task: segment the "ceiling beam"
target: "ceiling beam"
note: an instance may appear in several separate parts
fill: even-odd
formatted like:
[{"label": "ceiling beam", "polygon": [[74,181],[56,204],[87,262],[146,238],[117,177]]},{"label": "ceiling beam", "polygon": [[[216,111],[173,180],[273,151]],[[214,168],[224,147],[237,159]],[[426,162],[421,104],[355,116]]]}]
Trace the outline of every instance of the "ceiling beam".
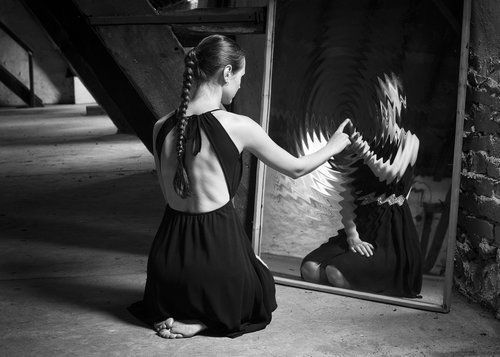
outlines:
[{"label": "ceiling beam", "polygon": [[89,24],[96,26],[135,25],[152,25],[159,24],[193,28],[198,27],[204,31],[209,32],[219,31],[226,33],[265,33],[266,7],[248,7],[246,8],[216,8],[198,9],[172,13],[167,15],[137,15],[117,16],[88,16]]}]

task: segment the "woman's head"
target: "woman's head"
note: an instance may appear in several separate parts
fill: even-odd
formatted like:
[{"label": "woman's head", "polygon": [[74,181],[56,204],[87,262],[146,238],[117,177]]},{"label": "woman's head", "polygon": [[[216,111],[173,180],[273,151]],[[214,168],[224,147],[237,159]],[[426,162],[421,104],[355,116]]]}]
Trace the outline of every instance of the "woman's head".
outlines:
[{"label": "woman's head", "polygon": [[189,61],[193,72],[193,79],[196,86],[206,83],[214,85],[221,85],[223,90],[223,95],[222,100],[223,104],[230,104],[239,87],[241,81],[241,77],[244,73],[245,67],[245,56],[243,51],[236,42],[229,38],[221,35],[212,35],[205,38],[187,54],[186,66]]},{"label": "woman's head", "polygon": [[221,35],[212,35],[205,38],[195,47],[186,54],[185,61],[185,66],[183,87],[181,97],[181,102],[177,111],[177,155],[178,161],[177,170],[174,179],[174,187],[178,195],[184,198],[190,195],[189,179],[184,166],[185,144],[185,131],[187,123],[186,112],[191,95],[194,88],[198,88],[203,84],[213,85],[222,87],[222,95],[221,102],[229,105],[240,87],[241,79],[245,71],[245,59],[243,50],[231,39]]}]

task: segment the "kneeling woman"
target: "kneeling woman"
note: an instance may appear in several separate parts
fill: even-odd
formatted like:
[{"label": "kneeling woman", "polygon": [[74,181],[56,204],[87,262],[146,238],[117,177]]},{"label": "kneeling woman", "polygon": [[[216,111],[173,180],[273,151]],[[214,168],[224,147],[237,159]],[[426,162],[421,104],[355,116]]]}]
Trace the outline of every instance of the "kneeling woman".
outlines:
[{"label": "kneeling woman", "polygon": [[343,130],[347,120],[336,131],[325,146],[316,152],[299,158],[294,157],[274,143],[259,125],[247,117],[226,112],[221,104],[230,104],[238,89],[245,71],[245,54],[233,40],[214,34],[204,39],[186,55],[182,100],[178,109],[157,122],[154,129],[155,161],[161,187],[167,204],[162,222],[154,239],[148,259],[146,284],[143,300],[130,306],[130,311],[146,323],[151,324],[160,336],[167,338],[189,337],[202,332],[213,335],[234,337],[264,328],[270,323],[272,313],[276,308],[274,280],[268,269],[255,255],[231,201],[237,191],[242,171],[241,152],[246,149],[273,168],[291,177],[297,178],[310,172],[344,149],[350,142]]},{"label": "kneeling woman", "polygon": [[[338,287],[402,297],[418,298],[422,284],[422,267],[420,247],[416,230],[407,200],[413,180],[413,169],[418,155],[419,141],[414,134],[398,127],[395,117],[390,117],[384,122],[392,122],[379,139],[366,142],[359,133],[350,126],[352,144],[349,148],[350,153],[343,158],[344,164],[335,168],[340,171],[344,171],[349,178],[347,190],[341,194],[346,198],[341,202],[344,228],[335,236],[307,255],[303,260],[301,266],[301,276],[307,281],[332,285]],[[389,103],[397,103],[399,94],[390,92],[380,99],[382,104],[390,97]],[[394,110],[385,110],[384,113],[394,114]],[[398,88],[394,85],[389,88]]]}]

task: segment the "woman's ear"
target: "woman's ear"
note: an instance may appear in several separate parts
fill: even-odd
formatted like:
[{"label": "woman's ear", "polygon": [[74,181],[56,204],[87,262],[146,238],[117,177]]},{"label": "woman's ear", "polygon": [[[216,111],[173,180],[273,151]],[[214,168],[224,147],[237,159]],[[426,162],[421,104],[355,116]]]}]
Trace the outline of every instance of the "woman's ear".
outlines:
[{"label": "woman's ear", "polygon": [[232,74],[232,66],[230,65],[226,65],[223,70],[223,78],[226,84],[228,82]]}]

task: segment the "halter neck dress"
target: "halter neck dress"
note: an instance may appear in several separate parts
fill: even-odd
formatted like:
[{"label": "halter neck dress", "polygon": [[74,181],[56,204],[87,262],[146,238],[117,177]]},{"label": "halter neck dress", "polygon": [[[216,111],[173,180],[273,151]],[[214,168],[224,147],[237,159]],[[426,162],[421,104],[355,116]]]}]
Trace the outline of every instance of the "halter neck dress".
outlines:
[{"label": "halter neck dress", "polygon": [[[167,205],[161,224],[154,239],[148,258],[146,283],[143,300],[129,307],[129,311],[144,322],[151,325],[170,317],[176,320],[199,320],[208,327],[204,334],[221,336],[236,337],[246,333],[264,329],[271,321],[271,314],[276,308],[274,280],[269,270],[256,256],[236,212],[231,200],[227,204],[213,211],[201,213],[190,213],[176,210]],[[188,117],[187,132],[188,142],[193,142],[193,154],[196,155],[201,149],[202,142],[200,130],[203,130],[221,165],[231,199],[236,193],[242,174],[241,154],[224,128],[211,112]],[[163,144],[168,133],[175,127],[176,118],[173,114],[163,124],[156,139],[156,149],[160,164]],[[192,149],[187,145],[186,150]]]},{"label": "halter neck dress", "polygon": [[[418,236],[407,199],[413,183],[414,166],[408,165],[401,178],[393,180],[390,184],[379,178],[362,159],[355,155],[354,160],[348,166],[349,185],[355,209],[354,220],[360,239],[373,245],[375,249],[373,256],[368,258],[350,250],[348,244],[345,230],[341,229],[338,234],[307,255],[302,261],[316,261],[323,270],[330,265],[336,267],[348,281],[352,289],[393,296],[413,298],[420,297],[422,285],[422,260]],[[395,157],[398,147],[388,141],[382,143],[372,142],[370,146],[376,155],[385,161]],[[337,166],[336,169],[345,171],[346,167]]]}]

